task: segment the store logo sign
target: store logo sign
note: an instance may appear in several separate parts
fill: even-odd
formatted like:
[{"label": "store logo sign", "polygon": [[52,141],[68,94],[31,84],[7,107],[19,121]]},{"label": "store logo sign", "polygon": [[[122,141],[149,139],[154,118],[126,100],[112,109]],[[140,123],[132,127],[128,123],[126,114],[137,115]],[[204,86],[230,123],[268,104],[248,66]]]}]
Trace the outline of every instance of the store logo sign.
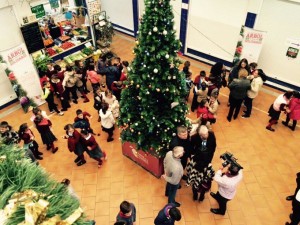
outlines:
[{"label": "store logo sign", "polygon": [[11,65],[12,65],[18,62],[24,58],[26,57],[26,53],[24,49],[21,47],[19,48],[18,48],[12,52],[8,54],[8,61],[10,64]]}]

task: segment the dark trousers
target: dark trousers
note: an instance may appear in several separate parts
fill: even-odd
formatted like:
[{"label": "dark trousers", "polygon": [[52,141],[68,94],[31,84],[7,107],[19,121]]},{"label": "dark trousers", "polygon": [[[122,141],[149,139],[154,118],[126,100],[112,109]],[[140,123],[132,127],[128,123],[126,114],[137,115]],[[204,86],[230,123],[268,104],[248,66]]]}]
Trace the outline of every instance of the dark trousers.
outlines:
[{"label": "dark trousers", "polygon": [[291,217],[291,221],[290,225],[298,225],[300,221],[300,202],[298,202],[295,198],[292,203],[293,208],[293,212]]},{"label": "dark trousers", "polygon": [[[193,200],[198,200],[198,191],[193,187],[192,186],[193,196]],[[205,197],[205,191],[203,190],[201,190],[199,198],[199,201],[203,201]]]},{"label": "dark trousers", "polygon": [[62,109],[66,110],[68,110],[66,109],[71,107],[68,100],[67,92],[65,91],[64,91],[61,97],[63,98],[60,98],[61,102]]},{"label": "dark trousers", "polygon": [[46,99],[47,104],[48,102],[48,107],[50,112],[55,111],[57,113],[59,113],[59,110],[57,109],[57,105],[54,101],[53,99]]},{"label": "dark trousers", "polygon": [[246,116],[250,116],[252,111],[252,106],[253,98],[249,98],[247,95],[244,101],[244,103],[247,109],[245,114]]},{"label": "dark trousers", "polygon": [[75,86],[71,87],[65,87],[66,96],[68,101],[70,100],[70,92],[72,95],[73,100],[77,100],[78,98],[77,94],[76,90],[77,92],[77,87]]},{"label": "dark trousers", "polygon": [[177,202],[175,200],[176,195],[179,185],[180,184],[174,185],[167,182],[166,186],[165,195],[168,196],[168,203],[173,203]]},{"label": "dark trousers", "polygon": [[226,210],[227,202],[230,200],[228,199],[227,199],[220,195],[218,191],[216,194],[216,201],[218,202],[219,206],[219,211],[221,214],[225,214]]},{"label": "dark trousers", "polygon": [[[288,125],[288,124],[290,120],[289,114],[287,114],[286,119],[286,121],[285,121],[287,125]],[[297,120],[293,120],[293,124],[292,127],[294,130],[297,124]]]},{"label": "dark trousers", "polygon": [[230,99],[230,107],[229,112],[227,117],[229,121],[230,120],[231,120],[233,114],[234,119],[236,119],[239,113],[243,99],[236,99],[232,97]]}]

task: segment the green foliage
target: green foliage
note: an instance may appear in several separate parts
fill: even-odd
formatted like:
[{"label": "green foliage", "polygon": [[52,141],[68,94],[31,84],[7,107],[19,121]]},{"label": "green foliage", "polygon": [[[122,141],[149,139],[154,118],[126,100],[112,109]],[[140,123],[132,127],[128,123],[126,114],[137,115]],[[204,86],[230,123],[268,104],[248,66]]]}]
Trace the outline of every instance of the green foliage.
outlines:
[{"label": "green foliage", "polygon": [[34,64],[38,70],[43,71],[41,72],[46,72],[47,70],[47,64],[52,62],[52,58],[49,57],[49,56],[42,54],[44,55],[41,55],[34,60]]},{"label": "green foliage", "polygon": [[[71,215],[79,206],[79,201],[69,194],[67,189],[61,184],[52,179],[47,172],[37,165],[33,163],[28,159],[24,158],[25,156],[24,150],[12,145],[8,146],[0,144],[0,155],[1,157],[5,156],[5,159],[0,159],[0,209],[4,208],[13,194],[17,192],[21,192],[27,190],[34,190],[36,193],[45,195],[44,199],[50,202],[47,212],[47,218],[57,215],[64,219]],[[13,213],[6,223],[6,225],[15,225],[25,220],[24,206],[19,206],[16,212]],[[76,221],[75,225],[85,225],[90,224],[83,215],[80,219]]]},{"label": "green foliage", "polygon": [[146,9],[140,25],[139,35],[134,50],[135,57],[130,67],[131,69],[128,73],[128,83],[122,93],[120,104],[121,105],[120,112],[119,125],[123,130],[121,133],[121,140],[136,143],[138,148],[151,154],[162,158],[168,150],[171,139],[176,133],[176,127],[179,125],[187,125],[188,123],[185,118],[188,111],[185,99],[185,78],[178,68],[180,62],[177,56],[178,49],[180,48],[180,42],[175,38],[174,19],[170,0],[145,0]]}]

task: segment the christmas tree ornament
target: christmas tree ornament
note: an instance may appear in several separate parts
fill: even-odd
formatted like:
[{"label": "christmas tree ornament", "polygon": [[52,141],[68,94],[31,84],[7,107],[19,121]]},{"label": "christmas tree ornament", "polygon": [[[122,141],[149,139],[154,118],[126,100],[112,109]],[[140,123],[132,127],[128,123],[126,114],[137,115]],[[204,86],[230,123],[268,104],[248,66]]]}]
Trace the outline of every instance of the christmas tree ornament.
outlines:
[{"label": "christmas tree ornament", "polygon": [[173,76],[173,79],[176,79],[176,76]]},{"label": "christmas tree ornament", "polygon": [[171,76],[168,76],[168,80],[171,80]]},{"label": "christmas tree ornament", "polygon": [[153,71],[154,73],[158,73],[158,69],[155,68]]},{"label": "christmas tree ornament", "polygon": [[169,57],[169,54],[166,54],[165,57],[167,59],[169,59],[170,55]]},{"label": "christmas tree ornament", "polygon": [[163,31],[163,35],[167,35],[168,32],[165,30]]},{"label": "christmas tree ornament", "polygon": [[153,29],[154,32],[157,32],[158,30],[157,26],[156,28],[155,26]]},{"label": "christmas tree ornament", "polygon": [[166,91],[169,92],[169,88],[166,88]]},{"label": "christmas tree ornament", "polygon": [[139,43],[138,39],[136,42],[137,46]]},{"label": "christmas tree ornament", "polygon": [[144,68],[146,68],[146,65],[143,65]]},{"label": "christmas tree ornament", "polygon": [[147,33],[149,34],[147,35],[152,35],[151,31]]},{"label": "christmas tree ornament", "polygon": [[157,90],[155,91],[160,92],[160,89],[158,88],[155,89]]},{"label": "christmas tree ornament", "polygon": [[139,88],[141,86],[138,84],[137,83],[136,88]]},{"label": "christmas tree ornament", "polygon": [[151,88],[153,86],[150,85],[147,87]]}]

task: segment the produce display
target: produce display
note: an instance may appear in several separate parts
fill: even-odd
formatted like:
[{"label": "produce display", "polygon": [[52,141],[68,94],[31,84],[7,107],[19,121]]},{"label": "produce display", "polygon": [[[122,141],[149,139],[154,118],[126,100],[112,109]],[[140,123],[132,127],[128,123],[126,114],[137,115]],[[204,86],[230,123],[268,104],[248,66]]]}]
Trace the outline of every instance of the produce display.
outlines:
[{"label": "produce display", "polygon": [[[88,56],[81,51],[77,51],[79,52],[75,52],[75,53],[64,58],[64,61],[68,64],[72,64],[77,60],[81,60],[87,58]],[[91,51],[93,52],[92,49]]]},{"label": "produce display", "polygon": [[70,37],[66,35],[64,35],[59,38],[62,42],[66,41],[70,39]]},{"label": "produce display", "polygon": [[53,40],[51,38],[45,39],[43,37],[44,46],[48,46],[53,44]]},{"label": "produce display", "polygon": [[54,49],[50,48],[47,48],[46,50],[48,55],[51,56],[58,54],[57,53]]},{"label": "produce display", "polygon": [[68,42],[68,41],[64,43],[60,46],[60,47],[65,50],[75,46],[72,42]]},{"label": "produce display", "polygon": [[86,48],[82,49],[82,52],[86,55],[91,55],[93,52],[93,50],[89,48],[85,47]]}]

